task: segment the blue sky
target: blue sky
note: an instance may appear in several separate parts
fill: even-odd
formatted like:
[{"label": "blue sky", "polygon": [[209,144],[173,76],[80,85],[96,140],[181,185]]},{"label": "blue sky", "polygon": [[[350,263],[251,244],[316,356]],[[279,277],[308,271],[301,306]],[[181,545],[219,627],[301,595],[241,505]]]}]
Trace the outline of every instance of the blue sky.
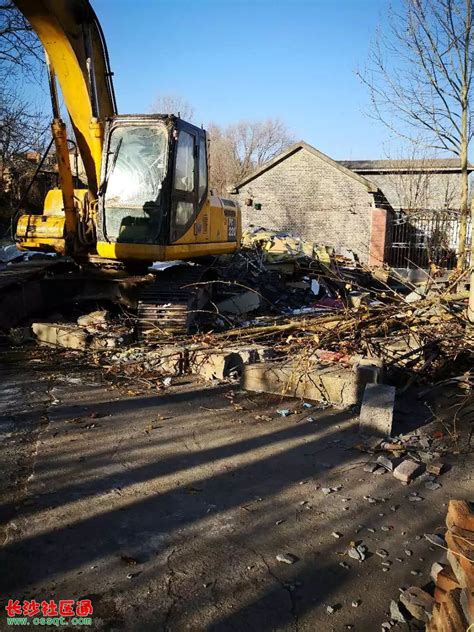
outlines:
[{"label": "blue sky", "polygon": [[[369,117],[370,105],[367,90],[356,76],[356,69],[363,68],[377,27],[384,23],[391,0],[90,0],[102,25],[107,41],[120,114],[149,112],[154,99],[161,94],[176,94],[190,102],[195,110],[195,122],[207,125],[210,121],[223,125],[242,119],[282,118],[296,140],[303,139],[335,159],[385,158],[399,153],[386,128]],[[41,89],[28,84],[25,91],[44,107],[50,108],[46,76]]]},{"label": "blue sky", "polygon": [[337,159],[385,157],[388,132],[365,115],[369,107],[367,92],[355,75],[355,70],[364,65],[371,40],[389,5],[387,0],[91,0],[107,39],[120,113],[147,112],[156,94],[174,93],[185,97],[195,108],[197,122],[206,124],[210,121],[225,124],[241,119],[279,117],[285,121],[297,139],[301,138]]}]

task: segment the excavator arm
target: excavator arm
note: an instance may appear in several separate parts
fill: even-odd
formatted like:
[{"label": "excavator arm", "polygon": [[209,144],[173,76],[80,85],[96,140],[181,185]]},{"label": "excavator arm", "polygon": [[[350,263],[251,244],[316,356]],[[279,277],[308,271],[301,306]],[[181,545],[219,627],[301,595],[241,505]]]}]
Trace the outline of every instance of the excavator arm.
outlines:
[{"label": "excavator arm", "polygon": [[46,52],[50,67],[57,79],[73,126],[79,151],[84,165],[89,192],[96,198],[100,179],[104,122],[106,118],[116,114],[116,105],[106,45],[100,25],[92,8],[87,0],[15,0],[15,4],[27,19],[38,36]]}]

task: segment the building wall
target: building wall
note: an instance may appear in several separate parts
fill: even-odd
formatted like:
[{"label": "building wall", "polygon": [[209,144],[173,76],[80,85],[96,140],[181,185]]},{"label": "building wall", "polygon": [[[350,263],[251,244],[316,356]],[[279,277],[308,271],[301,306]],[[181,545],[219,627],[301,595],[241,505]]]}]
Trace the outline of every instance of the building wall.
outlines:
[{"label": "building wall", "polygon": [[362,175],[378,186],[384,193],[392,208],[435,210],[449,208],[453,209],[459,208],[460,190],[460,174],[456,173],[391,173],[385,174],[367,173]]},{"label": "building wall", "polygon": [[[237,197],[242,210],[244,228],[251,224],[271,229],[284,230],[317,243],[334,247],[337,252],[342,252],[346,249],[353,250],[363,262],[368,262],[371,225],[371,214],[374,207],[374,198],[365,185],[305,149],[301,149],[259,176],[240,189]],[[254,206],[250,207],[244,204],[247,198],[252,199]],[[254,208],[257,202],[262,205],[261,211]]]}]

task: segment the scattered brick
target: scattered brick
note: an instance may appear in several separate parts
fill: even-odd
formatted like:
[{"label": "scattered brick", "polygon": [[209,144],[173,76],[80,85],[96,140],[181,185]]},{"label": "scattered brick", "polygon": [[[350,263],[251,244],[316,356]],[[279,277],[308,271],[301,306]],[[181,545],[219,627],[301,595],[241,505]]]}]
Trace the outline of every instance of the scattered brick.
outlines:
[{"label": "scattered brick", "polygon": [[418,463],[409,459],[406,459],[399,464],[393,471],[393,476],[397,479],[405,483],[408,483],[412,480],[421,472],[422,466]]},{"label": "scattered brick", "polygon": [[436,462],[432,462],[427,464],[426,467],[427,472],[433,475],[437,476],[441,475],[444,471],[446,466],[443,462],[437,461]]},{"label": "scattered brick", "polygon": [[474,531],[474,514],[471,510],[469,505],[466,501],[460,500],[450,500],[449,502],[446,522],[448,529],[456,527],[470,531]]}]

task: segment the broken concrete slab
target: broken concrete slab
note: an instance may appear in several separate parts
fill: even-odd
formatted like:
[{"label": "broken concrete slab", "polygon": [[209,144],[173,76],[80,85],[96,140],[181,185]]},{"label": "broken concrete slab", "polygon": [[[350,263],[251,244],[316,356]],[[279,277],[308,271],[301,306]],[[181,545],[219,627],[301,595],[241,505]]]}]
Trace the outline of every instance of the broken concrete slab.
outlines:
[{"label": "broken concrete slab", "polygon": [[239,345],[230,347],[228,350],[232,352],[237,353],[241,356],[243,364],[253,364],[270,360],[275,356],[275,352],[273,348],[260,345]]},{"label": "broken concrete slab", "polygon": [[256,292],[250,290],[231,297],[217,304],[217,308],[220,313],[224,313],[238,315],[243,315],[259,309],[261,302],[261,296]]},{"label": "broken concrete slab", "polygon": [[216,351],[207,349],[187,349],[186,367],[194,374],[200,375],[207,379],[224,379],[228,377],[233,373],[237,374],[238,376],[242,375],[244,365],[258,363],[272,356],[272,350],[266,347],[255,345],[237,346]]},{"label": "broken concrete slab", "polygon": [[363,434],[381,436],[385,437],[390,436],[392,430],[393,414],[396,390],[394,386],[378,384],[368,383],[365,388],[359,420],[359,429]]},{"label": "broken concrete slab", "polygon": [[229,351],[211,352],[202,350],[189,353],[189,368],[192,373],[210,380],[215,379],[224,379],[230,376],[231,373],[235,372],[240,375],[242,371],[243,364],[242,357],[237,353]]},{"label": "broken concrete slab", "polygon": [[393,472],[394,468],[394,464],[393,460],[390,459],[384,455],[380,455],[376,460],[376,463],[382,467],[386,469],[385,470]]},{"label": "broken concrete slab", "polygon": [[168,375],[179,376],[186,372],[188,363],[187,358],[187,351],[185,347],[181,346],[166,346],[159,349],[159,357],[156,364],[154,366],[160,373]]},{"label": "broken concrete slab", "polygon": [[424,358],[422,346],[423,346],[423,340],[417,333],[409,332],[410,333],[397,334],[384,338],[376,338],[371,341],[378,350],[378,354],[387,362],[400,366],[404,366],[408,363],[413,363],[414,361],[423,362]]},{"label": "broken concrete slab", "polygon": [[394,600],[391,600],[390,605],[390,618],[394,621],[401,623],[405,623],[407,619],[406,618],[406,609],[398,602]]},{"label": "broken concrete slab", "polygon": [[99,336],[91,335],[89,344],[88,348],[95,351],[105,350],[109,350],[114,349],[124,342],[124,337],[117,335],[105,335]]},{"label": "broken concrete slab", "polygon": [[32,323],[32,329],[39,342],[46,344],[82,351],[89,349],[95,351],[108,350],[113,349],[125,342],[128,336],[118,335],[93,335],[84,328],[77,325],[50,323]]},{"label": "broken concrete slab", "polygon": [[413,291],[406,296],[405,297],[405,302],[409,304],[416,302],[426,297],[422,291]]},{"label": "broken concrete slab", "polygon": [[43,343],[78,350],[86,350],[90,341],[90,335],[83,329],[77,326],[73,326],[66,325],[40,322],[32,324],[32,329],[38,340]]},{"label": "broken concrete slab", "polygon": [[303,372],[299,367],[289,364],[267,362],[267,363],[252,365],[244,367],[241,384],[243,389],[252,391],[272,393],[285,396],[302,398],[308,400],[327,402],[335,406],[344,408],[360,403],[363,391],[367,383],[367,375],[358,371],[357,368],[348,368],[315,366]]}]

